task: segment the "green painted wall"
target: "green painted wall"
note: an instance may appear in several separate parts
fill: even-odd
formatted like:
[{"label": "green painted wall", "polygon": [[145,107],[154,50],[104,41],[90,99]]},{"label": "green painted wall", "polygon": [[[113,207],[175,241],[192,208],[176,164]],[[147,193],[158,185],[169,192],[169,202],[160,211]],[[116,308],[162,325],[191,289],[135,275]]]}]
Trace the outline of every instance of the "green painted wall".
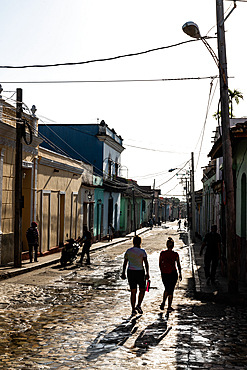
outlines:
[{"label": "green painted wall", "polygon": [[[233,161],[233,169],[235,170],[236,176],[236,234],[240,237],[242,236],[243,232],[243,230],[241,233],[241,211],[242,207],[241,194],[243,194],[243,189],[241,189],[241,185],[242,179],[244,174],[247,175],[247,139],[241,141],[237,148],[237,149],[234,154]],[[245,215],[245,220],[247,217],[247,215]]]}]

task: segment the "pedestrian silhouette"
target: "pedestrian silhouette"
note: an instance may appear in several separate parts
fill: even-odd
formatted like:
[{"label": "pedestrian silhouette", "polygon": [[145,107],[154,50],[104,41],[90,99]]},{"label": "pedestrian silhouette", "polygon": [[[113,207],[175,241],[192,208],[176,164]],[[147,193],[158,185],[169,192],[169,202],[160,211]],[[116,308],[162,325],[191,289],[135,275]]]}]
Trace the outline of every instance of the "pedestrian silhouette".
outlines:
[{"label": "pedestrian silhouette", "polygon": [[205,247],[206,247],[206,250],[204,258],[204,265],[206,281],[209,286],[210,282],[215,283],[215,279],[216,271],[218,264],[219,259],[220,261],[221,255],[221,239],[220,234],[217,233],[217,225],[212,225],[211,228],[211,232],[206,234],[206,235],[202,244],[200,252],[200,256],[201,256]]},{"label": "pedestrian silhouette", "polygon": [[39,241],[39,232],[37,228],[37,223],[33,221],[31,224],[31,227],[28,228],[26,232],[26,236],[29,247],[29,253],[30,263],[32,263],[33,251],[34,248],[34,262],[38,262],[37,260]]},{"label": "pedestrian silhouette", "polygon": [[163,300],[160,306],[160,310],[164,310],[165,303],[168,296],[168,313],[174,310],[171,305],[173,298],[173,294],[178,277],[177,269],[176,268],[176,264],[179,271],[179,277],[181,281],[182,279],[181,267],[178,253],[173,251],[174,243],[173,239],[170,236],[167,241],[167,250],[160,253],[159,264],[163,284],[165,288],[163,296]]},{"label": "pedestrian silhouette", "polygon": [[[145,250],[141,248],[141,244],[142,240],[137,234],[133,239],[133,247],[127,250],[124,256],[124,260],[122,273],[121,278],[126,280],[126,268],[128,264],[127,274],[128,280],[131,292],[131,299],[132,315],[135,315],[137,312],[141,314],[143,313],[141,306],[145,293],[145,284],[146,280],[149,280],[149,266]],[[136,302],[137,286],[139,286],[138,302],[136,307]],[[145,264],[146,276],[145,273],[144,266]]]}]

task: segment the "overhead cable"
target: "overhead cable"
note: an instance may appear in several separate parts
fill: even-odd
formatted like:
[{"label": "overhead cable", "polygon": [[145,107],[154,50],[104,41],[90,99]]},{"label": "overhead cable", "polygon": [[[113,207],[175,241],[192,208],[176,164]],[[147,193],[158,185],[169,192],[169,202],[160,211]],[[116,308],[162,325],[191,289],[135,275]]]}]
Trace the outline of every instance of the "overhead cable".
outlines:
[{"label": "overhead cable", "polygon": [[162,82],[177,81],[198,80],[210,79],[215,78],[219,78],[218,74],[217,76],[196,77],[192,77],[170,78],[148,79],[130,79],[102,80],[66,80],[58,81],[60,80],[54,81],[55,80],[48,81],[50,80],[44,81],[1,81],[2,84],[57,84],[78,83],[117,83],[138,82]]},{"label": "overhead cable", "polygon": [[178,169],[178,171],[169,179],[163,183],[158,186],[157,188],[159,188],[163,185],[170,181],[184,168],[191,160],[192,159],[189,159],[182,168]]},{"label": "overhead cable", "polygon": [[176,153],[185,154],[189,154],[187,153],[180,152],[170,151],[161,150],[149,148],[140,147],[127,144],[123,144],[126,146],[135,148],[145,150],[154,151],[168,153]]},{"label": "overhead cable", "polygon": [[203,141],[204,137],[205,129],[207,121],[209,110],[211,106],[216,89],[217,85],[217,83],[216,83],[213,94],[212,99],[211,96],[213,85],[213,80],[214,82],[213,78],[210,84],[210,90],[208,100],[207,106],[205,119],[203,127],[201,134],[201,142],[199,151],[198,158],[195,170],[196,173],[196,169],[197,169],[200,157],[202,146]]},{"label": "overhead cable", "polygon": [[[14,69],[35,68],[53,67],[64,66],[70,66],[87,64],[97,62],[101,62],[115,60],[127,57],[131,57],[145,54],[174,47],[182,45],[187,43],[194,42],[198,41],[198,39],[193,39],[171,45],[157,48],[151,49],[145,51],[133,53],[125,54],[117,56],[97,59],[79,62],[56,63],[54,64],[37,64],[33,65],[11,66],[7,65],[3,66],[0,66],[1,69]],[[207,37],[211,39],[217,37]]]}]

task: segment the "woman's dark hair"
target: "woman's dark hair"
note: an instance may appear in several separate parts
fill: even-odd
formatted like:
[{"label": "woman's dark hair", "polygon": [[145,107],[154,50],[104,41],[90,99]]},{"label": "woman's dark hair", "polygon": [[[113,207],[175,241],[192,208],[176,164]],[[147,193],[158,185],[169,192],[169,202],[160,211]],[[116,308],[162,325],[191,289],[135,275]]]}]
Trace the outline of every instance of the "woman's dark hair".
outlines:
[{"label": "woman's dark hair", "polygon": [[173,248],[174,246],[174,240],[170,237],[168,237],[167,244],[167,248]]},{"label": "woman's dark hair", "polygon": [[133,245],[136,246],[140,246],[142,241],[141,237],[137,236],[136,235],[133,239]]}]

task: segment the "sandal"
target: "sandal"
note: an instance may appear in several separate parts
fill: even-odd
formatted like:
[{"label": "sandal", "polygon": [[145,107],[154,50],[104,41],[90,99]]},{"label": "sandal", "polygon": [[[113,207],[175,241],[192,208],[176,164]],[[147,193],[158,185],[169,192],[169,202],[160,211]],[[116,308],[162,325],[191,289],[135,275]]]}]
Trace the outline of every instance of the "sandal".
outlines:
[{"label": "sandal", "polygon": [[170,307],[167,309],[167,312],[170,312],[174,311],[174,308]]},{"label": "sandal", "polygon": [[137,314],[136,310],[134,310],[136,309],[132,310],[132,314],[130,315],[135,316]]},{"label": "sandal", "polygon": [[137,305],[135,309],[136,310],[137,310],[139,314],[143,314],[143,311],[140,306]]},{"label": "sandal", "polygon": [[163,303],[160,305],[160,309],[163,310],[164,310],[165,304]]}]

